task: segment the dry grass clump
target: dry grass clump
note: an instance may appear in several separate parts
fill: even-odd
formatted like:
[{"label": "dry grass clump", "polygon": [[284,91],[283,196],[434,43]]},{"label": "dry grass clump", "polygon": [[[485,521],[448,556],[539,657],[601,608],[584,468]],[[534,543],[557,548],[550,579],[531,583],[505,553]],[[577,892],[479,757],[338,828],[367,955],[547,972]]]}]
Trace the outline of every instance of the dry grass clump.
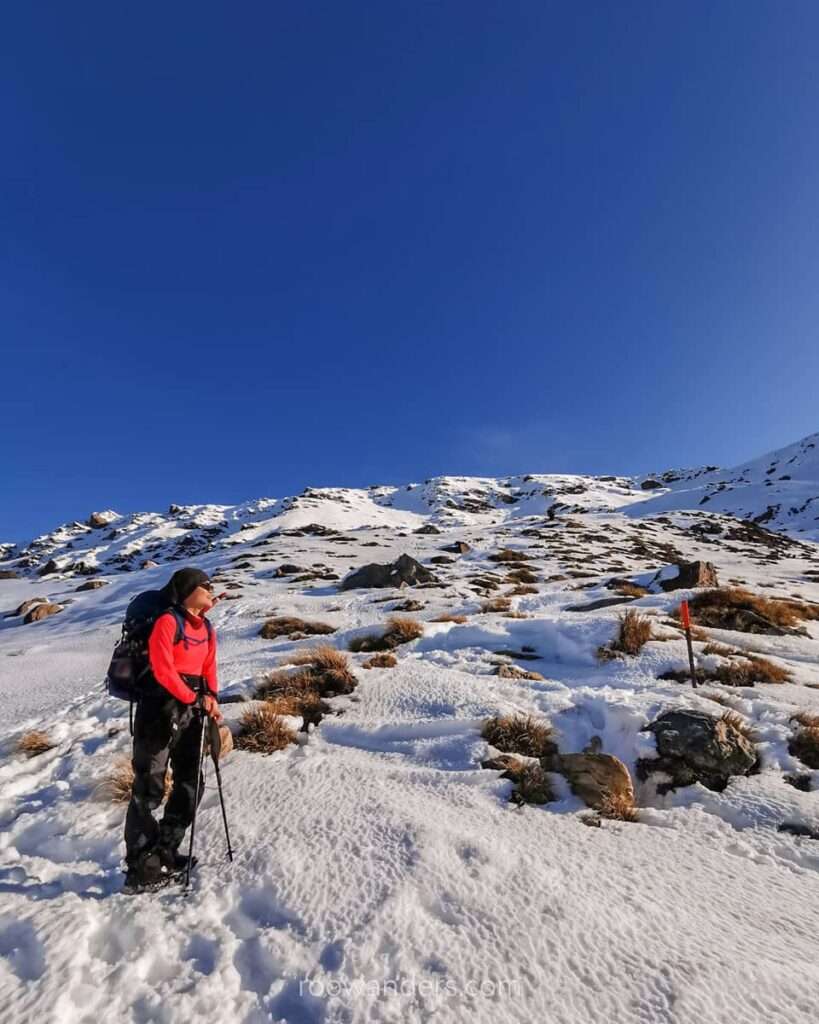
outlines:
[{"label": "dry grass clump", "polygon": [[609,660],[620,655],[636,656],[642,648],[652,637],[652,624],[648,618],[632,610],[628,610],[620,617],[618,635],[611,643],[598,649],[597,655],[600,660]]},{"label": "dry grass clump", "polygon": [[518,584],[508,592],[508,596],[519,596],[530,595],[539,593],[539,588],[535,586],[527,584]]},{"label": "dry grass clump", "polygon": [[387,652],[375,654],[364,662],[362,667],[366,669],[379,668],[392,668],[396,666],[398,662],[394,654]]},{"label": "dry grass clump", "polygon": [[326,635],[336,632],[336,627],[320,622],[312,622],[294,617],[278,616],[266,620],[260,630],[259,635],[265,639],[275,639],[282,636],[293,638],[299,638],[311,635]]},{"label": "dry grass clump", "polygon": [[305,731],[310,724],[318,724],[330,708],[322,698],[322,682],[319,676],[311,673],[309,668],[294,672],[281,669],[268,673],[258,684],[255,696],[265,701],[274,713],[284,716],[303,717]]},{"label": "dry grass clump", "polygon": [[429,621],[438,623],[451,622],[457,624],[463,624],[467,622],[467,616],[463,615],[447,614],[443,614]]},{"label": "dry grass clump", "polygon": [[423,635],[423,623],[411,617],[393,615],[387,620],[385,632],[381,635],[372,634],[352,639],[349,644],[349,650],[355,653],[392,650],[401,645],[417,639]]},{"label": "dry grass clump", "polygon": [[296,735],[270,703],[266,702],[259,707],[246,711],[240,720],[240,730],[236,738],[236,747],[241,750],[267,754],[283,749],[296,741]]},{"label": "dry grass clump", "polygon": [[[131,799],[134,778],[134,774],[131,756],[126,753],[116,758],[104,779],[95,788],[92,794],[95,798],[121,804],[128,803]],[[168,800],[173,784],[172,770],[169,765],[165,775],[163,801]]]},{"label": "dry grass clump", "polygon": [[350,668],[346,654],[328,645],[322,645],[295,653],[288,656],[288,663],[305,666],[308,675],[314,683],[322,696],[328,696],[351,693],[356,685],[356,679]]},{"label": "dry grass clump", "polygon": [[[803,620],[819,620],[819,606],[791,598],[770,598],[755,594],[741,587],[734,586],[713,589],[697,595],[689,601],[689,605],[693,616],[699,624],[716,628],[737,629],[743,627],[737,617],[740,612],[753,613],[782,629],[792,629]],[[752,631],[746,626],[744,631]]]},{"label": "dry grass clump", "polygon": [[550,757],[556,752],[557,746],[552,737],[554,733],[551,726],[546,720],[538,720],[528,715],[517,714],[490,718],[484,725],[480,735],[499,751],[537,758]]},{"label": "dry grass clump", "polygon": [[531,556],[523,552],[507,548],[504,548],[488,556],[490,561],[497,563],[505,564],[529,561]]},{"label": "dry grass clump", "polygon": [[[761,656],[748,654],[741,656],[733,656],[725,663],[712,668],[698,666],[697,673],[699,683],[717,683],[732,687],[752,687],[757,683],[780,684],[790,681],[792,677],[788,670]],[[667,671],[660,676],[661,679],[683,682],[690,682],[690,675],[687,669]]]},{"label": "dry grass clump", "polygon": [[523,567],[512,569],[507,574],[507,580],[511,582],[522,584],[533,584],[538,582],[538,576],[529,569]]},{"label": "dry grass clump", "polygon": [[485,613],[492,613],[507,612],[511,610],[511,599],[505,596],[486,599],[481,604],[481,611]]},{"label": "dry grass clump", "polygon": [[512,795],[513,801],[519,804],[529,804],[540,805],[550,802],[556,798],[548,774],[538,762],[527,762],[523,767],[515,780],[515,788]]},{"label": "dry grass clump", "polygon": [[798,724],[799,728],[789,741],[789,752],[800,760],[808,767],[814,769],[819,769],[819,715],[803,712],[791,717]]},{"label": "dry grass clump", "polygon": [[53,748],[55,745],[46,732],[36,730],[24,733],[17,742],[15,749],[17,753],[23,754],[30,758],[43,753]]},{"label": "dry grass clump", "polygon": [[483,762],[481,767],[501,771],[501,777],[512,781],[515,785],[510,798],[516,804],[533,804],[537,805],[547,803],[555,799],[554,791],[547,773],[538,762],[524,761],[513,755],[502,755]]},{"label": "dry grass clump", "polygon": [[755,743],[758,737],[750,723],[744,717],[734,710],[728,710],[722,715],[720,720],[750,741]]},{"label": "dry grass clump", "polygon": [[610,792],[605,793],[601,801],[598,814],[603,818],[633,823],[639,821],[639,812],[632,797],[623,793]]}]

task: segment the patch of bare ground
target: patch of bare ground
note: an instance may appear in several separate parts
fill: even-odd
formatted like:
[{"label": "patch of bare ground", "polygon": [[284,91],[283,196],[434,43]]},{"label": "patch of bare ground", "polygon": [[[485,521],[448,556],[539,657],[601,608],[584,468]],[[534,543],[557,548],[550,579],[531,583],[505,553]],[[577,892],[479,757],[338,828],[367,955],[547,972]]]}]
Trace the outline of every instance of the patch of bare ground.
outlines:
[{"label": "patch of bare ground", "polygon": [[511,599],[505,596],[486,599],[481,604],[481,611],[484,613],[494,613],[507,612],[511,610]]},{"label": "patch of bare ground", "polygon": [[803,620],[819,621],[819,605],[792,598],[775,598],[758,595],[740,586],[717,588],[698,594],[690,600],[689,604],[693,618],[701,626],[749,632],[760,632],[767,623],[784,630],[791,630],[799,626]]},{"label": "patch of bare ground", "polygon": [[438,623],[442,623],[449,622],[457,624],[465,624],[468,620],[466,615],[450,614],[443,614],[434,618],[430,621]]},{"label": "patch of bare ground", "polygon": [[274,639],[284,636],[294,640],[313,635],[327,635],[336,632],[336,628],[326,623],[304,620],[296,617],[278,616],[266,620],[259,631],[259,635],[265,639]]},{"label": "patch of bare ground", "polygon": [[398,663],[395,655],[388,652],[375,654],[363,662],[362,666],[364,669],[381,668],[394,668]]}]

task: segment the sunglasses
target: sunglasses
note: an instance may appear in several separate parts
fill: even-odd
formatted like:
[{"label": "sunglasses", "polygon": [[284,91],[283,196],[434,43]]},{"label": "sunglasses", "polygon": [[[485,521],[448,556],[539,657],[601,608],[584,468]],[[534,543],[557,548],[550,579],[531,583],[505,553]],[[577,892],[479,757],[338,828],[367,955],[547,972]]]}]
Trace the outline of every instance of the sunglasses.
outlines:
[{"label": "sunglasses", "polygon": [[214,588],[212,583],[209,582],[198,585],[203,589],[211,593],[213,593]]}]

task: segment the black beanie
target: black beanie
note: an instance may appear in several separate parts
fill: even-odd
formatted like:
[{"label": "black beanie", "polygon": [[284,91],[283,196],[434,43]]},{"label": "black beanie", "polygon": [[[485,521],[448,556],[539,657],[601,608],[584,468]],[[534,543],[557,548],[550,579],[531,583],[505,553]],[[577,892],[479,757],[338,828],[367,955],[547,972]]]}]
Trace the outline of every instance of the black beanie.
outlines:
[{"label": "black beanie", "polygon": [[197,568],[187,567],[176,571],[162,590],[169,602],[175,605],[181,604],[198,586],[209,583],[209,576],[203,571]]}]

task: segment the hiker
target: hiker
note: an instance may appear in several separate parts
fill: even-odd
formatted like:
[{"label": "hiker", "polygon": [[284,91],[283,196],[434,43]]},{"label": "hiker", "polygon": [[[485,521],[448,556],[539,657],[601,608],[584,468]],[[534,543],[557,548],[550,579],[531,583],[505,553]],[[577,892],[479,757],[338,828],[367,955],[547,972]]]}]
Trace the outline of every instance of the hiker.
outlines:
[{"label": "hiker", "polygon": [[[155,619],[148,639],[148,667],[140,687],[133,729],[133,787],[125,824],[126,861],[127,867],[125,890],[136,892],[160,886],[186,869],[188,859],[177,851],[194,815],[203,713],[221,722],[217,702],[216,635],[205,614],[216,604],[208,574],[196,568],[179,569],[160,592],[160,605],[167,609]],[[161,822],[157,822],[152,813],[163,800],[168,762],[173,771],[172,788]]]}]

